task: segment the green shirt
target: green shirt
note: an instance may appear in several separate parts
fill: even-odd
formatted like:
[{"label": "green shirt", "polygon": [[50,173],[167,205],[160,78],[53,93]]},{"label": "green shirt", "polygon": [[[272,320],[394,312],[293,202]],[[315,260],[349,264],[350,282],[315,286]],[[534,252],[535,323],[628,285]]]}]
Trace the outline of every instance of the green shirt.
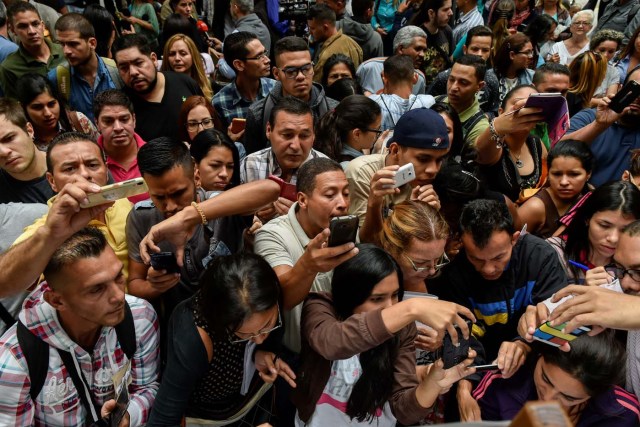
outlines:
[{"label": "green shirt", "polygon": [[[469,129],[464,139],[464,145],[468,147],[474,147],[478,138],[489,126],[489,122],[486,117],[481,118],[471,129]],[[465,122],[473,117],[480,109],[480,105],[477,96],[473,103],[464,111],[459,114],[459,118],[464,127]],[[448,97],[444,98],[444,102],[449,103]]]},{"label": "green shirt", "polygon": [[17,80],[23,75],[27,73],[38,73],[46,78],[48,71],[65,62],[63,51],[61,46],[53,43],[46,39],[45,40],[51,52],[47,63],[43,63],[35,58],[20,44],[19,49],[7,57],[5,61],[0,66],[0,84],[6,97],[17,98],[16,86]]}]

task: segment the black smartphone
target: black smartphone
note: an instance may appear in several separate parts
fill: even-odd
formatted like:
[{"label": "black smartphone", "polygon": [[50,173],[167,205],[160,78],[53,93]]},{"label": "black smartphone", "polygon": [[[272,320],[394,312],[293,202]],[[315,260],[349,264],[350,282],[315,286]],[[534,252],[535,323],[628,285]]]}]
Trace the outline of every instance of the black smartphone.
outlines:
[{"label": "black smartphone", "polygon": [[[456,324],[455,328],[458,334],[458,341],[459,345],[455,346],[452,341],[450,334],[446,333],[443,339],[442,353],[442,358],[444,365],[444,369],[448,369],[458,364],[467,359],[470,346],[469,344],[469,340],[464,338],[459,327]],[[471,331],[472,324],[470,320],[466,320],[469,331]]]},{"label": "black smartphone", "polygon": [[156,271],[162,270],[166,270],[167,274],[179,273],[180,269],[178,266],[174,253],[170,252],[161,252],[159,253],[151,254],[151,265]]},{"label": "black smartphone", "polygon": [[609,108],[619,114],[637,98],[640,96],[640,84],[634,80],[628,81],[612,99],[609,105]]},{"label": "black smartphone", "polygon": [[497,364],[485,364],[487,365],[482,365],[470,366],[470,368],[472,367],[476,369],[476,372],[481,372],[494,371],[499,370],[499,368]]},{"label": "black smartphone", "polygon": [[329,228],[330,230],[330,234],[328,242],[328,246],[331,247],[338,246],[350,242],[355,243],[358,231],[358,217],[355,215],[348,215],[346,216],[335,217],[331,219]]}]

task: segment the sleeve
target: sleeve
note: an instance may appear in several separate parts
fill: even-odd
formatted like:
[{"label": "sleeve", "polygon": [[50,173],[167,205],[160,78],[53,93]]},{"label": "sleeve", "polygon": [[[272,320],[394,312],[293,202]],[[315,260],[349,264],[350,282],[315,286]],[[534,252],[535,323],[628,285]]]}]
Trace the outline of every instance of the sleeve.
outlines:
[{"label": "sleeve", "polygon": [[417,333],[414,322],[399,332],[398,339],[399,343],[397,357],[393,364],[394,368],[394,382],[392,394],[389,401],[393,414],[402,425],[412,425],[417,423],[429,413],[433,408],[423,408],[418,401],[416,395],[416,389],[419,383],[416,374],[416,351],[414,341]]},{"label": "sleeve", "polygon": [[0,425],[5,426],[22,426],[33,425],[34,421],[35,411],[33,401],[29,395],[29,391],[31,384],[29,380],[28,370],[25,362],[16,356],[22,353],[17,351],[17,338],[15,334],[16,329],[15,325],[4,334],[5,341],[0,348]]},{"label": "sleeve", "polygon": [[443,71],[438,74],[431,84],[427,90],[426,93],[435,97],[441,95],[446,95],[447,91],[446,89],[448,74],[446,71]]},{"label": "sleeve", "polygon": [[586,126],[591,123],[595,120],[595,109],[585,109],[571,117],[569,130],[566,132],[569,134],[578,130]]},{"label": "sleeve", "polygon": [[147,10],[146,13],[148,14],[149,18],[149,22],[152,26],[153,28],[153,32],[157,37],[159,33],[159,25],[156,14],[155,10],[152,5],[147,3],[146,5]]},{"label": "sleeve", "polygon": [[262,227],[256,234],[254,245],[254,252],[264,258],[272,268],[282,265],[293,267],[295,262],[287,249],[287,246],[280,235],[269,224]]},{"label": "sleeve", "polygon": [[359,217],[359,226],[362,227],[364,223],[367,209],[368,200],[370,189],[370,184],[371,176],[364,173],[363,168],[356,169],[354,162],[350,162],[347,168],[346,173],[349,186],[350,196],[349,214],[356,215]]},{"label": "sleeve", "polygon": [[139,252],[139,243],[146,234],[140,227],[139,215],[134,207],[130,212],[127,218],[126,226],[125,230],[126,230],[128,253],[130,259],[139,263],[143,262]]},{"label": "sleeve", "polygon": [[[332,303],[324,295],[311,295],[303,305],[301,320],[301,328],[303,339],[307,341],[312,349],[327,360],[340,360],[347,359],[357,354],[364,352],[381,344],[393,337],[384,324],[380,310],[353,315],[344,321],[339,321]],[[415,378],[415,349],[414,347],[413,375]]]},{"label": "sleeve", "polygon": [[198,382],[207,371],[209,365],[206,350],[195,325],[194,319],[189,313],[187,304],[183,303],[173,312],[168,330],[168,349],[167,362],[160,387],[147,424],[148,427],[159,426],[180,426],[183,417],[187,409],[191,394]]},{"label": "sleeve", "polygon": [[367,91],[372,93],[376,93],[377,89],[373,86],[375,81],[372,75],[373,73],[372,68],[369,64],[365,62],[358,67],[356,71],[357,80],[360,82],[363,91]]},{"label": "sleeve", "polygon": [[[534,287],[532,291],[530,304],[534,305],[548,298],[557,291],[567,286],[568,282],[566,274],[555,250],[548,243],[543,241],[538,246],[540,263],[540,267],[536,271],[536,275],[537,279]],[[534,258],[537,255],[532,254]],[[529,259],[533,258],[530,255]]]},{"label": "sleeve", "polygon": [[478,402],[481,412],[481,416],[483,420],[503,420],[500,411],[500,403],[498,394],[500,393],[500,389],[499,385],[502,381],[502,376],[500,372],[487,372],[478,385],[472,393],[473,398]]},{"label": "sleeve", "polygon": [[[148,418],[155,399],[159,384],[158,382],[160,369],[159,334],[158,318],[154,310],[147,302],[139,301],[140,308],[132,309],[134,316],[139,318],[135,325],[138,348],[132,359],[132,382],[129,387],[130,401],[128,411],[130,415],[130,423],[132,427],[145,424]],[[140,312],[138,316],[135,311]]]}]

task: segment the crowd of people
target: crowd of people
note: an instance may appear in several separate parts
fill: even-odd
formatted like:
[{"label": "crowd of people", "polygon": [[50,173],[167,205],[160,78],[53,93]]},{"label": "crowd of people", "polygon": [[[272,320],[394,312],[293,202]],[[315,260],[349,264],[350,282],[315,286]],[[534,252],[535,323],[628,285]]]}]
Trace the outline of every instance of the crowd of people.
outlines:
[{"label": "crowd of people", "polygon": [[[0,425],[228,426],[415,426],[449,422],[513,419],[529,400],[556,401],[575,427],[640,426],[640,89],[640,3],[636,0],[604,1],[565,0],[323,0],[296,2],[297,15],[288,16],[282,2],[271,0],[168,0],[164,1],[2,0],[0,10]],[[541,324],[569,334],[586,327],[589,332],[560,343],[539,342]],[[137,183],[142,190],[113,198],[104,186]],[[90,204],[97,192],[110,201]],[[616,94],[630,92],[620,109]],[[462,349],[451,363],[448,352]]]}]

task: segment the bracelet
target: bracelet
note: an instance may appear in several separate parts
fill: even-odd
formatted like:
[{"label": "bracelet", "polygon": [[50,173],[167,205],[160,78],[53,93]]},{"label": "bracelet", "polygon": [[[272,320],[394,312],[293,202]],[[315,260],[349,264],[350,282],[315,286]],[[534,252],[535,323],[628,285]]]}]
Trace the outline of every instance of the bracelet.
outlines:
[{"label": "bracelet", "polygon": [[504,143],[503,142],[504,138],[505,137],[498,134],[495,128],[494,121],[495,123],[496,118],[495,118],[490,121],[489,126],[489,130],[491,135],[490,139],[496,143],[496,149],[500,149],[504,147]]},{"label": "bracelet", "polygon": [[202,224],[205,225],[207,224],[207,219],[203,211],[199,205],[199,204],[194,201],[194,202],[191,203],[191,206],[193,206],[199,214],[202,220]]}]

